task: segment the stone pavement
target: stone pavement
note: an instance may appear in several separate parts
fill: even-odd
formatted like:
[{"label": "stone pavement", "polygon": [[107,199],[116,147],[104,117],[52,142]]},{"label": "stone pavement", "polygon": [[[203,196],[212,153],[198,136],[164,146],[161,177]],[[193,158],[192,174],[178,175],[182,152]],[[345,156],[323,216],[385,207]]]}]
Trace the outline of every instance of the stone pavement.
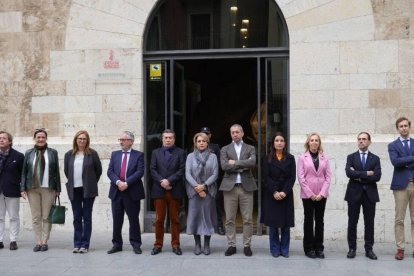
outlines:
[{"label": "stone pavement", "polygon": [[[229,257],[224,256],[226,241],[224,236],[214,235],[212,239],[212,254],[208,256],[196,256],[192,253],[193,247],[193,237],[185,234],[181,235],[182,256],[176,256],[171,252],[169,234],[166,235],[166,242],[161,254],[152,257],[150,253],[154,239],[154,234],[148,233],[143,234],[143,255],[134,254],[130,245],[124,245],[124,251],[110,255],[105,252],[111,247],[111,233],[101,232],[93,233],[90,252],[86,254],[72,254],[72,233],[60,230],[52,231],[49,243],[49,251],[34,253],[32,249],[34,245],[32,232],[25,230],[20,235],[19,247],[18,251],[9,251],[8,246],[8,240],[5,241],[5,248],[0,251],[0,276],[17,275],[113,275],[117,274],[128,275],[233,275],[336,275],[414,275],[414,259],[409,245],[407,245],[407,255],[403,261],[396,261],[393,256],[394,252],[394,244],[388,243],[375,244],[374,250],[379,258],[376,262],[364,257],[363,244],[360,240],[358,244],[359,248],[356,259],[350,260],[346,258],[347,248],[346,241],[327,241],[325,245],[326,260],[312,260],[303,255],[301,240],[291,240],[290,258],[273,258],[269,253],[267,236],[254,236],[252,244],[253,257],[245,257],[241,245],[237,249],[237,254]],[[242,238],[240,234],[236,237],[239,246]],[[124,239],[128,240],[128,235],[124,232]]]}]

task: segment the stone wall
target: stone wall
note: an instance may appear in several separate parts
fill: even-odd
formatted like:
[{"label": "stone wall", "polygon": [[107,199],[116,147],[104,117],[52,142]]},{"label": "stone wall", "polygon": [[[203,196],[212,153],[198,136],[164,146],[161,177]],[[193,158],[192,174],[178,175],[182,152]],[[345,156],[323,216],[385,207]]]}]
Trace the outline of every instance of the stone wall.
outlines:
[{"label": "stone wall", "polygon": [[[143,111],[142,53],[143,33],[147,19],[157,0],[2,0],[0,4],[0,94],[5,104],[0,107],[0,126],[16,136],[16,148],[23,151],[32,145],[31,134],[35,127],[46,127],[49,132],[49,144],[58,149],[61,157],[69,149],[73,135],[79,128],[90,131],[93,147],[99,151],[106,171],[110,151],[117,148],[116,139],[121,130],[130,129],[137,134],[136,148],[142,149]],[[326,153],[330,156],[333,175],[331,193],[326,212],[326,239],[346,239],[347,209],[343,198],[347,181],[344,170],[346,155],[356,150],[356,135],[360,130],[369,131],[373,137],[372,151],[381,157],[383,176],[379,184],[381,200],[377,207],[376,236],[379,241],[393,241],[393,198],[389,188],[392,170],[387,153],[387,143],[396,137],[394,121],[401,114],[414,119],[414,98],[412,94],[414,71],[413,35],[410,31],[414,16],[414,2],[410,0],[276,0],[287,21],[290,40],[290,141],[292,152],[296,156],[302,152],[306,134],[315,131],[321,133]],[[94,229],[109,231],[111,227],[111,215],[109,201],[106,196],[109,186],[107,177],[103,176],[100,182],[100,192],[95,209]],[[296,238],[302,237],[302,212],[296,184],[296,226],[293,231]],[[22,203],[23,225],[30,228],[30,214],[26,203]],[[70,222],[60,229],[72,229]],[[64,195],[64,202],[69,206]]]}]

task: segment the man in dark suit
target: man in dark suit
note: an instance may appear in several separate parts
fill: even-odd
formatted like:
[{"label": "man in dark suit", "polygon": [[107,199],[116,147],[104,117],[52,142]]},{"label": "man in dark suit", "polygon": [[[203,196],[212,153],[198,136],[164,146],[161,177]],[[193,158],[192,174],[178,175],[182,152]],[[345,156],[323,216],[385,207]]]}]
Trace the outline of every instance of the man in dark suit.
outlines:
[{"label": "man in dark suit", "polygon": [[0,249],[4,248],[3,239],[5,224],[6,211],[9,216],[10,222],[9,226],[10,250],[17,250],[18,248],[16,241],[18,237],[20,225],[19,213],[20,199],[20,182],[24,159],[24,155],[12,148],[13,136],[9,133],[4,131],[0,131]]},{"label": "man in dark suit", "polygon": [[143,184],[141,179],[144,173],[144,154],[131,148],[134,142],[134,134],[129,131],[124,131],[118,139],[122,150],[112,152],[107,174],[110,180],[110,186],[109,197],[111,201],[113,220],[113,240],[112,238],[113,247],[106,253],[110,254],[122,251],[123,240],[122,239],[122,228],[124,220],[124,214],[127,214],[129,221],[129,239],[135,253],[141,255],[141,235],[139,219],[140,205],[140,200],[145,198]]},{"label": "man in dark suit", "polygon": [[220,189],[223,193],[224,199],[224,206],[226,217],[226,234],[228,242],[228,248],[225,252],[225,256],[230,256],[236,253],[236,231],[235,222],[238,208],[240,207],[243,223],[243,236],[244,254],[249,257],[252,256],[251,245],[251,239],[253,232],[252,216],[254,207],[253,200],[254,192],[257,188],[256,182],[253,176],[253,169],[256,165],[256,156],[254,147],[244,143],[242,139],[244,135],[243,129],[240,125],[236,124],[231,126],[230,131],[232,142],[221,149],[220,161],[224,174]]},{"label": "man in dark suit", "polygon": [[377,257],[373,250],[374,238],[374,225],[376,202],[380,202],[377,187],[377,183],[381,177],[381,169],[379,157],[369,151],[368,148],[371,143],[371,138],[369,133],[365,132],[360,132],[357,137],[358,146],[359,150],[347,156],[346,170],[346,174],[349,178],[349,181],[346,192],[345,199],[348,203],[348,230],[347,237],[349,248],[347,258],[355,258],[356,254],[357,224],[359,219],[360,209],[362,205],[363,210],[365,230],[364,235],[366,257],[373,260],[377,260]]},{"label": "man in dark suit", "polygon": [[179,215],[181,200],[184,194],[184,189],[183,178],[185,170],[185,157],[184,150],[175,146],[175,131],[167,129],[162,132],[162,147],[156,149],[152,152],[150,168],[153,183],[151,191],[151,198],[153,198],[156,211],[155,232],[155,242],[151,254],[156,255],[162,251],[164,236],[164,223],[166,215],[166,210],[168,205],[171,225],[171,243],[173,252],[177,255],[182,255],[179,238],[180,232],[180,226]]},{"label": "man in dark suit", "polygon": [[[215,198],[216,202],[217,224],[217,233],[221,235],[225,235],[225,232],[223,227],[222,214],[222,209],[224,204],[223,201],[223,192],[218,190]],[[209,143],[209,148],[216,156],[218,161],[219,159],[220,161],[220,148],[218,144],[213,143]],[[209,127],[202,127],[200,131],[202,133],[206,133],[211,142],[211,137],[212,135]],[[219,171],[219,175],[217,180],[217,184],[219,185],[221,181],[222,177],[222,172],[220,168]]]},{"label": "man in dark suit", "polygon": [[404,260],[405,238],[404,222],[407,206],[410,206],[411,230],[411,234],[412,248],[414,248],[414,139],[410,138],[410,134],[411,122],[405,117],[401,117],[396,120],[395,126],[401,136],[387,146],[391,162],[394,167],[393,175],[391,185],[391,189],[393,192],[395,203],[395,223],[394,227],[395,231],[395,236],[397,251],[395,255],[395,259],[400,260]]}]

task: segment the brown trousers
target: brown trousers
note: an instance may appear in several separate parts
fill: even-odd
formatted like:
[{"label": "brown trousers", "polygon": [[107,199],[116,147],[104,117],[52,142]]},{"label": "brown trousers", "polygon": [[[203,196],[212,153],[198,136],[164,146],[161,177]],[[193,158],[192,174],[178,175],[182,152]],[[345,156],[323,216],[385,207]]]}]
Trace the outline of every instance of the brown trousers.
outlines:
[{"label": "brown trousers", "polygon": [[162,198],[155,199],[154,203],[156,211],[155,232],[155,239],[154,247],[163,248],[164,232],[164,224],[166,213],[166,209],[168,205],[170,219],[171,239],[171,244],[173,248],[180,246],[180,242],[179,238],[180,232],[180,228],[179,213],[181,201],[180,199],[175,199],[171,196],[171,192],[167,191],[165,196]]}]

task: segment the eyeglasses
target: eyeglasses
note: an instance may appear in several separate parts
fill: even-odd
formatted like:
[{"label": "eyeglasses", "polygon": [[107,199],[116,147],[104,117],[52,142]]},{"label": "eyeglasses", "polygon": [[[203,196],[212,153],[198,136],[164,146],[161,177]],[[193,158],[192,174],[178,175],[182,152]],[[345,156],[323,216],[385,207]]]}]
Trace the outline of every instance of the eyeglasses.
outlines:
[{"label": "eyeglasses", "polygon": [[87,141],[87,138],[77,138],[77,140],[82,141]]},{"label": "eyeglasses", "polygon": [[123,142],[133,140],[131,139],[118,139],[119,142]]}]

